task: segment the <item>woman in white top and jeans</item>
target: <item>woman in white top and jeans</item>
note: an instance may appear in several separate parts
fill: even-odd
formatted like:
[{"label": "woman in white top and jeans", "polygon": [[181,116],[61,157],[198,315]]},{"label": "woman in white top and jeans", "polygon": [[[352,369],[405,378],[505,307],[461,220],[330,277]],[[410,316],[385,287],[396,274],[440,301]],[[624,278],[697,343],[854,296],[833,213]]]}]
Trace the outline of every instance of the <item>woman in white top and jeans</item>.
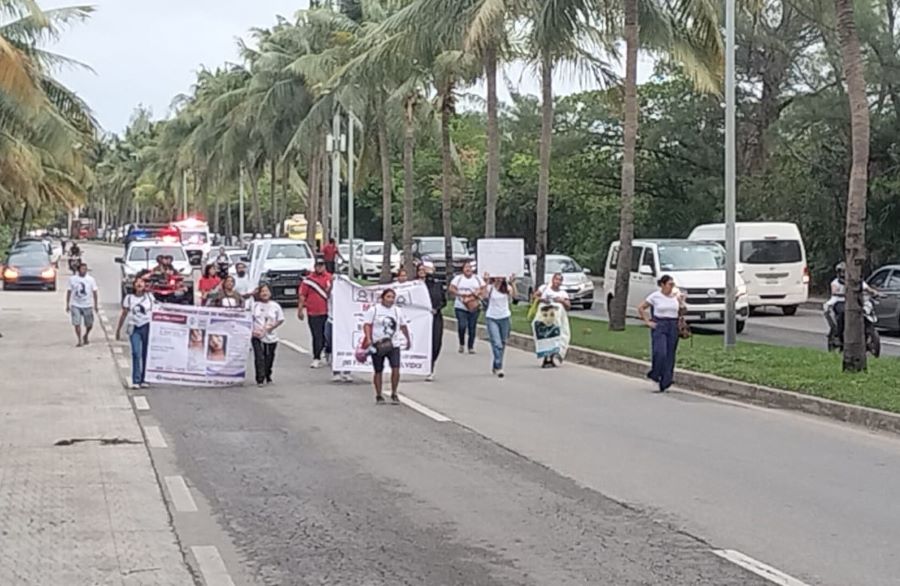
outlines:
[{"label": "woman in white top and jeans", "polygon": [[676,291],[673,277],[664,274],[657,282],[660,290],[650,294],[638,307],[639,316],[651,330],[652,367],[647,377],[659,384],[659,392],[666,392],[673,382],[677,348],[679,339],[678,322],[682,301],[680,294]]},{"label": "woman in white top and jeans", "polygon": [[484,294],[487,306],[485,312],[486,324],[493,355],[492,372],[500,378],[504,378],[503,361],[506,344],[510,334],[511,322],[510,300],[514,298],[516,294],[514,275],[508,278],[492,278],[485,273],[485,280],[488,284],[485,289]]},{"label": "woman in white top and jeans", "polygon": [[[475,274],[471,263],[466,263],[463,268],[463,274],[455,276],[449,285],[449,292],[455,298],[454,307],[456,318],[458,323],[459,353],[463,354],[467,346],[469,355],[475,353],[474,347],[476,339],[478,317],[481,309],[481,294],[486,284]],[[466,343],[466,336],[468,332],[468,343]]]},{"label": "woman in white top and jeans", "polygon": [[147,290],[147,285],[141,274],[133,282],[133,293],[126,296],[122,303],[122,309],[115,336],[117,340],[121,339],[121,330],[127,319],[127,330],[131,347],[132,365],[132,388],[143,388],[147,386],[145,379],[146,364],[148,351],[149,331],[154,300],[152,295]]}]

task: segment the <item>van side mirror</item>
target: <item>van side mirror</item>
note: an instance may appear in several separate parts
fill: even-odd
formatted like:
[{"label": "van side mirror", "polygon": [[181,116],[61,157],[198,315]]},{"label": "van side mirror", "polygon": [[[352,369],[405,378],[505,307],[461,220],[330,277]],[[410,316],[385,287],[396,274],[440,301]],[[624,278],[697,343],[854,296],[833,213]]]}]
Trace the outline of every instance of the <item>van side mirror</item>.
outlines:
[{"label": "van side mirror", "polygon": [[736,270],[738,274],[741,274],[745,272],[745,269],[743,264],[741,263],[737,263],[736,266]]},{"label": "van side mirror", "polygon": [[585,275],[591,275],[592,273],[590,269],[588,268],[584,268],[583,271]]},{"label": "van side mirror", "polygon": [[115,263],[120,264],[124,264],[124,260],[123,257],[115,257],[114,260]]},{"label": "van side mirror", "polygon": [[655,271],[654,270],[651,266],[647,265],[641,265],[639,272],[640,274],[645,275],[653,276],[655,275]]}]

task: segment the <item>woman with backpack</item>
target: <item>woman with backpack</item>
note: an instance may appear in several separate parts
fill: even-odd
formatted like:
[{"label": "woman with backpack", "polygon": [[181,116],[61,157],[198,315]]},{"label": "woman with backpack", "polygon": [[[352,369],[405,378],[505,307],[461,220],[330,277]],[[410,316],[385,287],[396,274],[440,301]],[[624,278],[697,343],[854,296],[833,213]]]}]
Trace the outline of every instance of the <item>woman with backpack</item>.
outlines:
[{"label": "woman with backpack", "polygon": [[510,335],[511,323],[511,316],[510,301],[516,297],[515,276],[511,274],[510,278],[492,278],[486,273],[484,279],[488,283],[483,294],[485,301],[485,315],[489,340],[491,345],[493,358],[492,367],[492,373],[500,378],[504,378],[503,362],[507,341]]},{"label": "woman with backpack", "polygon": [[384,364],[387,359],[391,368],[391,402],[399,405],[398,389],[400,380],[400,368],[401,348],[394,343],[398,330],[404,334],[407,349],[411,348],[411,339],[407,321],[402,311],[395,305],[396,292],[389,288],[382,292],[379,302],[371,307],[366,313],[363,327],[364,333],[363,348],[369,348],[372,358],[374,373],[373,379],[377,406],[386,403],[382,393]]}]

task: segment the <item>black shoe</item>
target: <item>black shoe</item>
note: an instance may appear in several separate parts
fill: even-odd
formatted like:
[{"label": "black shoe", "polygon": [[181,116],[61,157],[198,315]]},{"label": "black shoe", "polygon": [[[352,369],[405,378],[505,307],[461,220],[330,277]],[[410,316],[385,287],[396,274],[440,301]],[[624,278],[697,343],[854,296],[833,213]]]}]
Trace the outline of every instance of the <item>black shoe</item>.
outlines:
[{"label": "black shoe", "polygon": [[396,394],[392,394],[391,396],[391,400],[394,405],[399,405],[400,403],[399,396]]},{"label": "black shoe", "polygon": [[271,377],[267,377],[265,381],[266,384],[272,384],[273,382],[272,378]]},{"label": "black shoe", "polygon": [[375,398],[376,404],[377,405],[383,405],[385,404],[385,400],[383,396],[381,395],[376,395],[376,400]]}]

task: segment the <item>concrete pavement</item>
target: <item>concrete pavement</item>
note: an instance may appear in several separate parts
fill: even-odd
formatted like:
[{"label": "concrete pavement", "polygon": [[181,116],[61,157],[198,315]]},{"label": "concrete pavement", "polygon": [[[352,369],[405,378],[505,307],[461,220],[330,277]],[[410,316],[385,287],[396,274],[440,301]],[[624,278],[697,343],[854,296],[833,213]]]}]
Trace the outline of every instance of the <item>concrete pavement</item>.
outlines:
[{"label": "concrete pavement", "polygon": [[[164,585],[171,586],[194,584],[179,547],[139,426],[112,362],[102,331],[96,329],[90,347],[75,348],[75,338],[64,310],[64,293],[28,292],[0,292],[0,320],[4,336],[0,341],[3,369],[0,394],[0,584],[12,586]],[[67,280],[60,277],[60,287],[64,289]]]}]

